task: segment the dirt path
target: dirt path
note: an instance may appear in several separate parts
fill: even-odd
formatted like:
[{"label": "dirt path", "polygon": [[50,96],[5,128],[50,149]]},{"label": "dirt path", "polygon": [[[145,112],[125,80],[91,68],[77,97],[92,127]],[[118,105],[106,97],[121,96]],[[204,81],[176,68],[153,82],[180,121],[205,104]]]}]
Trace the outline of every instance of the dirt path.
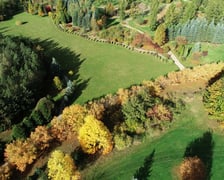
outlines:
[{"label": "dirt path", "polygon": [[180,62],[177,58],[173,53],[174,52],[170,51],[169,50],[168,55],[170,55],[171,58],[178,67],[180,70],[186,69],[185,68]]},{"label": "dirt path", "polygon": [[130,26],[128,22],[130,19],[126,19],[122,24],[121,22],[121,25],[135,31],[139,32],[140,34],[144,34],[144,32],[134,27]]}]

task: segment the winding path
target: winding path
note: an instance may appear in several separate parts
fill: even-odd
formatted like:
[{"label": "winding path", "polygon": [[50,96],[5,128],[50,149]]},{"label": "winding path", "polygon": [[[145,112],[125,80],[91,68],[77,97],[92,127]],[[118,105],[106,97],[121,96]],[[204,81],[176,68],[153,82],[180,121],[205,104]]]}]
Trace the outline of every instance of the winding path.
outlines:
[{"label": "winding path", "polygon": [[128,28],[138,32],[141,34],[144,34],[144,32],[138,29],[133,27],[128,24],[128,20],[127,20],[123,23],[121,23],[121,25]]},{"label": "winding path", "polygon": [[[172,51],[170,51],[166,54],[170,55],[170,57],[174,62],[180,70],[186,69],[185,68],[183,64],[181,64],[181,63],[178,59],[174,54]],[[121,25],[128,28],[138,32],[141,34],[144,34],[144,32],[134,27],[130,26],[128,22],[129,20],[128,18],[126,21],[123,22],[125,23],[121,23]]]}]

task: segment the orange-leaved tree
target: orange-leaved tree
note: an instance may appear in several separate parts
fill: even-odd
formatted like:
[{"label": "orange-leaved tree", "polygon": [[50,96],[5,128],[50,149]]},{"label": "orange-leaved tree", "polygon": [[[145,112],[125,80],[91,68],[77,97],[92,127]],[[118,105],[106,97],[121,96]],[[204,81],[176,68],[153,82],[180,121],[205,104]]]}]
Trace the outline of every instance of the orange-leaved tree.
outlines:
[{"label": "orange-leaved tree", "polygon": [[95,154],[97,151],[102,150],[102,154],[106,154],[110,152],[112,149],[113,148],[112,137],[109,131],[105,125],[100,121],[94,118],[95,117],[90,115],[85,117],[85,123],[80,129],[78,138],[81,146],[84,152],[91,154]]},{"label": "orange-leaved tree", "polygon": [[53,138],[50,134],[48,128],[44,126],[38,126],[36,127],[34,132],[31,132],[30,139],[35,145],[39,150],[44,150],[44,149],[49,147],[49,142],[53,140]]},{"label": "orange-leaved tree", "polygon": [[55,150],[51,155],[51,156],[48,161],[47,165],[48,169],[48,177],[53,180],[74,180],[79,180],[80,178],[80,174],[78,170],[76,170],[76,167],[70,155],[66,154],[59,150]]},{"label": "orange-leaved tree", "polygon": [[27,165],[33,163],[33,162],[37,157],[37,150],[34,144],[29,140],[19,140],[21,139],[14,141],[11,143],[6,145],[5,152],[4,154],[7,161],[13,165],[15,165],[17,169],[21,171],[22,172],[26,169]]},{"label": "orange-leaved tree", "polygon": [[203,162],[197,157],[186,157],[181,164],[179,169],[180,175],[182,180],[202,180],[206,179],[206,168]]}]

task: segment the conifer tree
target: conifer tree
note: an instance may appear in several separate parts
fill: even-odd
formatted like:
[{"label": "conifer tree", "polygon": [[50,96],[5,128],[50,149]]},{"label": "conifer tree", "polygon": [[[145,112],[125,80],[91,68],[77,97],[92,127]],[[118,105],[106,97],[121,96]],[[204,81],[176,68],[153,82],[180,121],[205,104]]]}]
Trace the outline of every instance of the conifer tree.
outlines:
[{"label": "conifer tree", "polygon": [[157,14],[159,10],[159,1],[157,0],[152,0],[151,4],[150,5],[150,13],[149,20],[150,24],[149,26],[151,30],[155,30],[157,26]]}]

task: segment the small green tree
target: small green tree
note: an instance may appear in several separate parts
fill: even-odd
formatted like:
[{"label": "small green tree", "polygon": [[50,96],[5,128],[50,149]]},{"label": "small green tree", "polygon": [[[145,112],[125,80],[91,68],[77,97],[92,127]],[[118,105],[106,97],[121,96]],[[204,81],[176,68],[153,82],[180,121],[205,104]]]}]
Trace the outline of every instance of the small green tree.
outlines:
[{"label": "small green tree", "polygon": [[59,91],[63,89],[63,84],[59,77],[60,76],[55,76],[53,80],[55,86]]},{"label": "small green tree", "polygon": [[23,124],[24,123],[20,123],[18,124],[13,126],[12,131],[12,135],[11,135],[13,139],[17,139],[22,138],[22,139],[26,138],[26,129]]},{"label": "small green tree", "polygon": [[156,30],[154,38],[154,42],[161,46],[162,44],[163,46],[166,42],[166,29],[165,24],[160,24]]},{"label": "small green tree", "polygon": [[178,19],[179,21],[178,16],[178,14],[176,8],[176,6],[173,2],[169,7],[165,16],[165,21],[166,27],[171,27],[169,26],[177,25],[178,23]]}]

